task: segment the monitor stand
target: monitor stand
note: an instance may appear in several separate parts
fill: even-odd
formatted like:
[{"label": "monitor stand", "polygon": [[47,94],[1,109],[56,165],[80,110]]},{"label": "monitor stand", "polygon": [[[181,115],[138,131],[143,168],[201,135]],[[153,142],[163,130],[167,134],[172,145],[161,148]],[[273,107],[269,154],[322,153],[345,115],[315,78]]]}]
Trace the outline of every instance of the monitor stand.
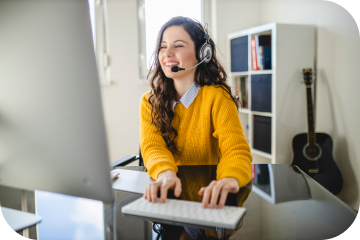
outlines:
[{"label": "monitor stand", "polygon": [[18,210],[13,209],[4,207],[1,207],[1,211],[4,218],[8,224],[14,231],[18,231],[29,227],[41,221],[41,217],[32,213],[25,212]]},{"label": "monitor stand", "polygon": [[42,217],[39,216],[35,214],[27,212],[27,203],[26,190],[22,190],[21,205],[22,203],[22,211],[0,206],[0,208],[2,215],[9,226],[15,231],[24,230],[24,237],[29,237],[28,231],[28,227],[32,226],[41,221]]}]

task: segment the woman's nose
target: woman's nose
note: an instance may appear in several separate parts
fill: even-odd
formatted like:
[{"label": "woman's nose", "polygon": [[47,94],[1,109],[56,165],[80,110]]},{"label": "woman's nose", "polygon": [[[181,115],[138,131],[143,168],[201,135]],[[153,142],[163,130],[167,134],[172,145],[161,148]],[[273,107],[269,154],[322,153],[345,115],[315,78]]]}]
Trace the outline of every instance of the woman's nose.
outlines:
[{"label": "woman's nose", "polygon": [[168,56],[172,56],[173,55],[173,51],[172,48],[168,47],[170,48],[166,48],[165,51],[165,55]]}]

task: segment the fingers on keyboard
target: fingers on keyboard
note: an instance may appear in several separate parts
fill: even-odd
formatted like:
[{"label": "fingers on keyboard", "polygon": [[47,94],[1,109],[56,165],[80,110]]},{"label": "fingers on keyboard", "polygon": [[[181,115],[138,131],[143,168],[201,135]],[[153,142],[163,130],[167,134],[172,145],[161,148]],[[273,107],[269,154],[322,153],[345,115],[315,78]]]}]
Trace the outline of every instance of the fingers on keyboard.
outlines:
[{"label": "fingers on keyboard", "polygon": [[161,203],[165,203],[167,196],[167,194],[168,186],[162,186],[160,190],[161,202]]},{"label": "fingers on keyboard", "polygon": [[182,191],[182,189],[181,182],[179,178],[177,178],[175,184],[174,191],[175,197],[179,197]]},{"label": "fingers on keyboard", "polygon": [[151,201],[155,203],[157,202],[157,197],[158,191],[161,185],[161,182],[155,182],[151,184],[150,185]]},{"label": "fingers on keyboard", "polygon": [[222,188],[221,192],[221,196],[220,196],[218,208],[220,208],[220,209],[224,207],[228,194],[229,190],[228,191],[228,187],[223,187],[225,188]]},{"label": "fingers on keyboard", "polygon": [[216,181],[212,181],[204,191],[204,194],[202,202],[203,203],[203,207],[206,208],[207,208],[208,205],[210,201],[213,187],[216,185]]}]

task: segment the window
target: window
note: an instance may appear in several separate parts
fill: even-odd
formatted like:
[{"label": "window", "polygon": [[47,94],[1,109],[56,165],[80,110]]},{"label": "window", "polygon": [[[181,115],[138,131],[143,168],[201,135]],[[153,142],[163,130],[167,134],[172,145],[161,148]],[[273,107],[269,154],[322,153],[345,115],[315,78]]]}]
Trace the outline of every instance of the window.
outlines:
[{"label": "window", "polygon": [[111,80],[109,62],[109,58],[108,54],[109,50],[109,45],[107,39],[108,34],[107,31],[107,0],[88,0],[89,4],[89,8],[93,38],[94,47],[98,68],[98,72],[101,86],[107,86],[112,84]]},{"label": "window", "polygon": [[96,39],[95,22],[95,0],[88,0],[89,4],[89,10],[90,14],[91,22],[92,29],[93,41],[95,52],[96,54]]},{"label": "window", "polygon": [[146,79],[146,76],[150,67],[152,54],[155,48],[158,32],[163,24],[173,17],[178,16],[190,17],[199,21],[202,22],[202,0],[184,0],[180,1],[170,0],[138,0],[139,20],[139,53],[140,79]]}]

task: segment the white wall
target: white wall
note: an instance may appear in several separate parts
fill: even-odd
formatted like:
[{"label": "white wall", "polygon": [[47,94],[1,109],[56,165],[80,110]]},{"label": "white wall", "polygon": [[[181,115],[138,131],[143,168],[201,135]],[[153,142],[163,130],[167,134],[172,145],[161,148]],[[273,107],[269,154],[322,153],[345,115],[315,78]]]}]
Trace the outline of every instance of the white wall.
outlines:
[{"label": "white wall", "polygon": [[[333,3],[320,0],[205,0],[211,12],[207,15],[216,20],[216,26],[211,26],[209,20],[209,29],[216,33],[214,38],[218,47],[220,61],[227,67],[227,34],[233,32],[271,22],[309,24],[317,25],[317,64],[318,76],[317,83],[316,130],[330,134],[333,138],[334,148],[333,156],[344,178],[344,187],[339,197],[353,208],[358,210],[360,178],[356,173],[359,169],[360,148],[356,147],[360,140],[360,128],[357,123],[360,118],[359,94],[360,84],[359,74],[360,52],[359,32],[355,22],[349,13],[340,6]],[[137,154],[139,145],[139,105],[142,94],[150,90],[148,83],[141,83],[138,78],[138,68],[137,9],[135,0],[108,0],[109,36],[111,63],[111,73],[115,85],[102,89],[105,118],[107,129],[111,162],[130,154]]]},{"label": "white wall", "polygon": [[135,0],[108,0],[109,47],[110,49],[110,64],[111,78],[114,83],[113,85],[102,87],[102,94],[109,149],[111,162],[115,161],[130,154],[138,154],[139,150],[139,140],[140,136],[139,131],[140,118],[139,109],[141,96],[150,89],[148,82],[140,82],[138,75],[138,40],[137,17],[137,8]]}]

